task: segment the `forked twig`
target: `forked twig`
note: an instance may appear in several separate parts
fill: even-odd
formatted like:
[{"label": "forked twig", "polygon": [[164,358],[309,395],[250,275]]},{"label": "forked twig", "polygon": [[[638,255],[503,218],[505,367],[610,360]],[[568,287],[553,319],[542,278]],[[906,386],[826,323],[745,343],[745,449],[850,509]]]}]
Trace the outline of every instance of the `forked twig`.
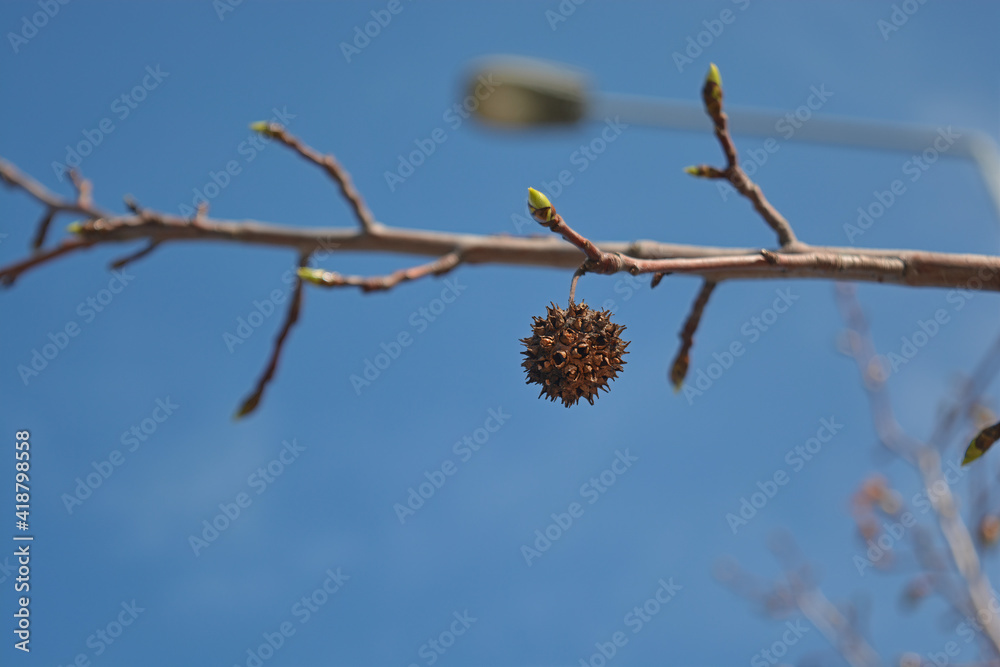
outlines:
[{"label": "forked twig", "polygon": [[786,249],[799,244],[790,224],[766,198],[759,186],[752,181],[739,164],[737,150],[728,128],[728,116],[723,110],[723,93],[719,71],[713,62],[701,91],[707,114],[712,120],[716,137],[719,142],[727,161],[727,167],[721,170],[707,165],[689,167],[684,170],[695,176],[713,179],[725,179],[743,196],[749,200],[757,212],[776,233],[781,247]]},{"label": "forked twig", "polygon": [[277,123],[270,123],[262,122],[253,124],[252,128],[271,138],[275,139],[292,149],[305,159],[323,168],[327,173],[338,185],[342,194],[351,206],[363,231],[369,233],[376,231],[378,224],[373,214],[354,185],[349,174],[340,164],[333,155],[321,153],[304,144],[296,137],[287,132],[283,126]]}]

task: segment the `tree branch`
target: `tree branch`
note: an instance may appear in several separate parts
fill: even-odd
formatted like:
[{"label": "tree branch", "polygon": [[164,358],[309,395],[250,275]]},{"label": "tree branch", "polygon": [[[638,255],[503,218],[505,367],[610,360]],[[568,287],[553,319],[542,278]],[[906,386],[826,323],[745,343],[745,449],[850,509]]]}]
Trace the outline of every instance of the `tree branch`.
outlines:
[{"label": "tree branch", "polygon": [[705,281],[693,304],[687,319],[679,335],[682,342],[673,362],[669,375],[670,380],[675,389],[679,391],[683,384],[690,362],[690,351],[694,342],[694,335],[697,330],[703,312],[716,285],[716,282]]},{"label": "tree branch", "polygon": [[461,263],[461,255],[456,252],[451,252],[434,261],[406,269],[402,269],[386,276],[365,277],[361,276],[347,276],[334,272],[308,268],[300,269],[299,276],[312,284],[327,287],[356,286],[363,292],[382,291],[391,289],[399,283],[415,280],[432,275],[437,276],[443,275],[450,271]]},{"label": "tree branch", "polygon": [[976,612],[985,636],[995,653],[1000,654],[1000,619],[993,612],[997,603],[988,578],[982,570],[979,558],[970,533],[958,510],[954,496],[941,468],[941,458],[936,448],[905,435],[896,421],[886,390],[884,375],[872,376],[872,369],[878,364],[866,319],[857,301],[854,288],[845,285],[838,287],[837,298],[852,339],[851,354],[862,376],[869,398],[878,436],[884,445],[916,468],[946,543],[955,568],[963,582],[969,605]]},{"label": "tree branch", "polygon": [[276,139],[296,152],[305,159],[323,168],[327,173],[338,185],[342,194],[351,206],[363,231],[371,233],[378,225],[372,213],[355,187],[347,171],[343,169],[335,157],[329,154],[325,155],[305,145],[295,137],[287,132],[281,124],[261,122],[252,124],[251,128],[260,132],[266,136]]},{"label": "tree branch", "polygon": [[742,195],[750,200],[754,208],[776,233],[781,247],[787,249],[795,246],[798,242],[790,224],[766,198],[760,188],[752,181],[739,164],[737,150],[728,128],[728,116],[722,109],[723,93],[719,71],[713,62],[706,78],[702,93],[703,100],[707,113],[712,120],[715,134],[726,158],[727,164],[726,168],[721,170],[707,165],[702,165],[685,168],[686,172],[698,177],[714,179],[725,179]]},{"label": "tree branch", "polygon": [[[504,234],[478,235],[382,226],[369,234],[346,228],[297,228],[260,222],[202,219],[196,224],[180,216],[145,210],[145,218],[135,215],[98,217],[76,227],[78,236],[64,241],[58,249],[33,255],[0,268],[0,280],[10,283],[25,272],[61,256],[90,246],[143,240],[156,243],[214,241],[286,248],[302,252],[380,252],[440,257],[454,251],[462,255],[462,264],[495,264],[571,269],[580,267],[580,252],[574,245],[549,237],[515,237]],[[696,275],[714,282],[747,279],[814,279],[887,283],[918,287],[936,287],[1000,291],[1000,257],[912,250],[874,249],[798,245],[792,249],[772,251],[749,248],[726,248],[641,241],[597,241],[601,260],[587,270],[598,273],[626,270],[635,275],[646,273],[680,273]],[[57,208],[92,215],[96,212],[62,201]],[[47,191],[35,198],[45,203],[56,197]],[[600,271],[602,263],[615,270]],[[23,185],[15,178],[8,182]]]},{"label": "tree branch", "polygon": [[[263,373],[252,392],[242,403],[235,416],[236,420],[242,418],[255,410],[263,396],[264,391],[276,372],[279,360],[287,337],[299,318],[303,299],[303,279],[299,277],[296,282],[283,325],[275,341],[270,359]],[[305,267],[311,255],[305,253],[299,256],[299,268]]]},{"label": "tree branch", "polygon": [[[92,203],[91,184],[73,171],[71,177],[78,194],[74,201],[63,199],[0,158],[0,181],[27,193],[45,208],[34,238],[32,255],[0,268],[0,283],[10,285],[22,274],[58,258],[95,245],[144,240],[145,247],[114,262],[117,268],[147,255],[161,244],[186,241],[219,241],[295,249],[303,259],[317,252],[378,252],[430,256],[436,260],[380,277],[349,276],[301,266],[296,292],[267,370],[241,410],[253,410],[275,370],[281,347],[300,311],[302,279],[324,286],[358,286],[364,291],[387,290],[401,283],[449,271],[463,264],[499,264],[576,269],[573,286],[582,273],[612,274],[624,270],[634,275],[651,274],[653,287],[667,274],[697,274],[706,282],[681,335],[682,345],[671,374],[676,384],[683,371],[701,313],[714,286],[725,280],[798,278],[877,282],[919,287],[937,287],[1000,291],[1000,257],[905,250],[882,250],[810,246],[797,240],[789,224],[741,169],[722,106],[721,78],[713,63],[701,94],[728,164],[724,170],[705,166],[686,169],[697,176],[728,179],[776,232],[781,246],[777,250],[696,246],[641,241],[593,242],[571,228],[542,193],[529,189],[529,207],[537,222],[563,237],[514,237],[506,234],[478,235],[392,227],[377,222],[347,173],[333,155],[324,155],[309,147],[275,123],[253,123],[251,128],[285,145],[321,168],[337,183],[361,228],[298,228],[252,221],[215,220],[208,217],[207,206],[201,206],[191,219],[143,208],[127,197],[125,203],[131,214],[113,215],[98,208]],[[44,252],[40,249],[52,221],[60,213],[79,213],[87,219],[69,226],[75,236]]]}]

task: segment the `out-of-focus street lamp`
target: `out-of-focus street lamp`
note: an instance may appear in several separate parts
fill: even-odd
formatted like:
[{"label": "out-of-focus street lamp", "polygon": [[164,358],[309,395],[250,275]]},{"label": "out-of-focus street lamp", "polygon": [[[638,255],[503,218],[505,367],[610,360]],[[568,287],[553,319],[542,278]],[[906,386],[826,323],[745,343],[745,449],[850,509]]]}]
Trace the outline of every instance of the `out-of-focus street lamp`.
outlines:
[{"label": "out-of-focus street lamp", "polygon": [[[711,123],[700,106],[692,102],[643,96],[589,91],[586,73],[558,63],[516,56],[492,56],[476,62],[469,78],[469,91],[474,91],[481,77],[490,77],[496,88],[478,104],[475,115],[489,125],[517,129],[524,129],[604,120],[608,116],[620,116],[624,123],[678,130],[711,131]],[[934,149],[935,141],[941,137],[942,127],[894,123],[812,114],[806,122],[795,122],[795,133],[787,140],[812,143],[906,152],[920,154],[931,148],[944,156],[971,159],[976,165],[1000,218],[1000,152],[995,141],[983,131],[961,128],[952,130],[951,143],[946,152]],[[777,124],[795,117],[784,111],[727,106],[732,134],[779,136]]]}]

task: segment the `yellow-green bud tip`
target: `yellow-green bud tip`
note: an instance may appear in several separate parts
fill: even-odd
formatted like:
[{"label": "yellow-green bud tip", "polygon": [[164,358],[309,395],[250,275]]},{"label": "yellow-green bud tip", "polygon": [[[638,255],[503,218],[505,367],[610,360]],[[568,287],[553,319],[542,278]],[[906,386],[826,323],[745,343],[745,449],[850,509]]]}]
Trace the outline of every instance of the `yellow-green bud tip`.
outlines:
[{"label": "yellow-green bud tip", "polygon": [[83,226],[79,221],[71,223],[67,227],[67,231],[76,234],[82,232]]},{"label": "yellow-green bud tip", "polygon": [[529,196],[528,205],[529,211],[534,219],[541,224],[545,224],[551,221],[554,216],[554,211],[548,198],[542,193],[532,188],[529,188]]},{"label": "yellow-green bud tip", "polygon": [[260,121],[249,124],[250,129],[256,132],[269,136],[273,135],[272,127],[277,125],[266,121]]},{"label": "yellow-green bud tip", "polygon": [[700,168],[696,166],[688,166],[684,168],[684,172],[691,175],[696,176],[700,176],[701,172]]},{"label": "yellow-green bud tip", "polygon": [[966,451],[961,465],[965,466],[978,459],[983,455],[984,451],[977,447],[974,440]]},{"label": "yellow-green bud tip", "polygon": [[539,191],[529,187],[529,206],[534,209],[541,209],[551,207],[551,204],[549,200],[544,194]]},{"label": "yellow-green bud tip", "polygon": [[325,270],[307,267],[301,267],[297,270],[297,274],[300,279],[317,284],[324,284],[323,275]]},{"label": "yellow-green bud tip", "polygon": [[721,78],[720,73],[718,67],[714,63],[710,63],[709,71],[706,77],[706,82],[710,82],[715,84],[721,87]]}]

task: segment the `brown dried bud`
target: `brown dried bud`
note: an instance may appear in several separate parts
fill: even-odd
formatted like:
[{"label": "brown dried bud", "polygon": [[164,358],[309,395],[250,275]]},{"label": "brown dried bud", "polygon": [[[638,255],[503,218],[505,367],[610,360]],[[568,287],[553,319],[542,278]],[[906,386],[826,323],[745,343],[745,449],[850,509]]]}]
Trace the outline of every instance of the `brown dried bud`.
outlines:
[{"label": "brown dried bud", "polygon": [[991,546],[996,543],[1000,537],[1000,518],[992,513],[983,517],[978,528],[978,536],[980,540],[984,545]]}]

